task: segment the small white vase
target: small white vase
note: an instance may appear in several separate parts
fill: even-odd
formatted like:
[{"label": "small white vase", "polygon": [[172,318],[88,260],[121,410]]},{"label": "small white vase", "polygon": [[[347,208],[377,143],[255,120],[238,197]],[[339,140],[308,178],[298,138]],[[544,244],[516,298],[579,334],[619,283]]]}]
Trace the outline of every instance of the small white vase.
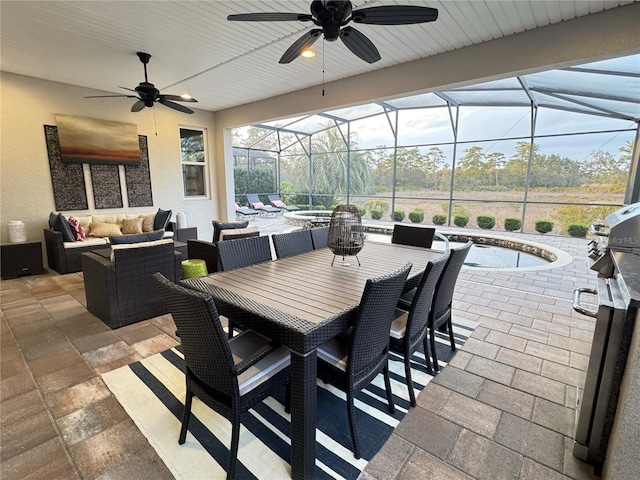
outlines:
[{"label": "small white vase", "polygon": [[11,221],[8,223],[9,235],[9,241],[12,243],[19,243],[26,242],[26,235],[25,224],[21,221]]},{"label": "small white vase", "polygon": [[187,226],[186,216],[184,212],[179,212],[177,213],[176,214],[176,220],[177,228],[179,229],[186,228]]}]

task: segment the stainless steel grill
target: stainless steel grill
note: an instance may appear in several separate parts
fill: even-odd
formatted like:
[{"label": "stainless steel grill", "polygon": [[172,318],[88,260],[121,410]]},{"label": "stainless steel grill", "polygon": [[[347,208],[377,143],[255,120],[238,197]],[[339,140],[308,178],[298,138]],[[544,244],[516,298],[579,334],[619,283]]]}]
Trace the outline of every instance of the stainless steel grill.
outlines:
[{"label": "stainless steel grill", "polygon": [[591,263],[590,268],[599,272],[599,276],[609,278],[613,276],[613,263],[609,251],[619,251],[640,254],[640,202],[621,208],[606,217],[604,224],[592,224],[590,229],[591,233],[595,238],[590,241],[588,247],[588,253]]}]

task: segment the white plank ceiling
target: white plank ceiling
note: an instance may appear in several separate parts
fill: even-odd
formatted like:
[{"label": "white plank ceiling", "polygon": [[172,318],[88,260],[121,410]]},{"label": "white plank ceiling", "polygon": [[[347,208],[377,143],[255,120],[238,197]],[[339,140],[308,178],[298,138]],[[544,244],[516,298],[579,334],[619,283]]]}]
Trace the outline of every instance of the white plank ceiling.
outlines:
[{"label": "white plank ceiling", "polygon": [[538,0],[354,1],[354,8],[391,4],[428,6],[439,9],[438,21],[416,25],[390,26],[357,25],[358,29],[367,35],[379,49],[382,59],[371,65],[357,58],[339,41],[331,43],[318,41],[314,47],[318,54],[312,59],[299,58],[287,65],[279,65],[278,59],[294,41],[314,26],[307,22],[242,23],[226,21],[228,14],[259,12],[284,12],[309,13],[310,1],[74,1],[15,1],[1,0],[0,5],[0,70],[94,89],[110,93],[125,93],[119,86],[133,88],[144,79],[143,68],[135,54],[137,50],[153,55],[148,66],[149,80],[164,93],[179,94],[187,92],[199,100],[197,108],[217,110],[320,84],[323,76],[327,82],[445,52],[627,4],[633,1],[613,0],[542,1]]}]

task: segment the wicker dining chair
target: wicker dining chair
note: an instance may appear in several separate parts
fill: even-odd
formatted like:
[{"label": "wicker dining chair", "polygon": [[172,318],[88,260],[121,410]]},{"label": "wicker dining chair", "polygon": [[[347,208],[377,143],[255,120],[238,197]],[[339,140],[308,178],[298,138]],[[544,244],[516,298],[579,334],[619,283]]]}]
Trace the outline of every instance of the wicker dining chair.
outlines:
[{"label": "wicker dining chair", "polygon": [[387,275],[367,280],[361,300],[357,310],[350,334],[343,334],[324,343],[317,349],[318,361],[318,377],[346,393],[349,423],[355,458],[361,458],[354,403],[355,396],[371,382],[379,373],[383,373],[390,414],[395,411],[390,382],[388,366],[388,360],[390,336],[390,327],[393,320],[397,302],[412,264],[408,262],[405,266]]},{"label": "wicker dining chair", "polygon": [[431,248],[433,241],[436,229],[431,227],[421,227],[398,224],[394,224],[391,243],[427,248]]},{"label": "wicker dining chair", "polygon": [[[179,331],[185,362],[186,396],[178,444],[184,444],[191,416],[192,398],[196,397],[232,423],[231,443],[227,468],[227,479],[234,479],[242,415],[268,397],[279,392],[289,384],[290,351],[286,348],[273,345],[270,339],[252,330],[246,330],[229,341],[222,327],[212,296],[182,287],[171,282],[159,272],[153,276],[157,288]],[[285,410],[288,410],[288,391],[285,397]]]},{"label": "wicker dining chair", "polygon": [[[431,363],[429,359],[427,325],[435,287],[442,273],[450,254],[446,253],[441,257],[427,264],[418,284],[411,302],[407,305],[400,301],[396,310],[396,316],[392,323],[390,333],[390,350],[403,355],[407,386],[411,405],[416,407],[416,403],[411,372],[411,363],[413,355],[421,345],[423,346],[427,371],[432,374]],[[406,310],[401,309],[406,306]]]},{"label": "wicker dining chair", "polygon": [[433,364],[433,367],[436,372],[440,371],[438,363],[435,340],[436,330],[445,325],[449,333],[451,349],[455,351],[455,345],[452,321],[452,305],[454,289],[461,269],[470,249],[473,244],[473,241],[468,241],[464,246],[450,249],[450,255],[435,290],[428,321],[428,326]]},{"label": "wicker dining chair", "polygon": [[313,242],[313,246],[314,250],[322,249],[323,248],[327,248],[328,244],[328,239],[329,227],[320,227],[316,228],[312,228],[310,229]]},{"label": "wicker dining chair", "polygon": [[[250,237],[227,241],[221,241],[216,244],[218,253],[218,257],[221,271],[225,271],[232,270],[272,260],[272,256],[269,236],[264,236]],[[242,324],[231,318],[228,318],[228,334],[229,338],[233,337],[235,328],[242,328]]]},{"label": "wicker dining chair", "polygon": [[244,267],[272,260],[272,257],[269,236],[264,235],[255,237],[244,238],[230,241],[222,241],[217,243],[220,264],[222,271],[226,271]]},{"label": "wicker dining chair", "polygon": [[272,239],[277,259],[278,258],[284,258],[293,256],[312,251],[313,249],[313,243],[310,230],[304,229],[286,233],[272,235]]}]

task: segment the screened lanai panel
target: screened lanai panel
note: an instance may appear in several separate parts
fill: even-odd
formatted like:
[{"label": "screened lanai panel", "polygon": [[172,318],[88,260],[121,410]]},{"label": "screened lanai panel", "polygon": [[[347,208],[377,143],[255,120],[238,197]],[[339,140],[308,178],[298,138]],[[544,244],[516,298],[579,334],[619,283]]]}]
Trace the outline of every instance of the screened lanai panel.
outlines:
[{"label": "screened lanai panel", "polygon": [[327,115],[347,120],[354,120],[359,119],[380,113],[383,113],[384,109],[381,105],[374,103],[339,109],[326,112]]},{"label": "screened lanai panel", "polygon": [[460,117],[458,131],[458,142],[519,137],[530,137],[531,133],[531,109],[528,107],[497,107],[493,108],[485,107],[460,107],[459,111]]},{"label": "screened lanai panel", "polygon": [[447,92],[448,96],[461,105],[491,106],[510,105],[518,105],[527,106],[532,103],[526,93],[522,90],[492,90],[470,91],[455,91]]},{"label": "screened lanai panel", "polygon": [[396,198],[411,199],[423,199],[427,198],[440,199],[447,199],[449,195],[452,162],[453,158],[453,144],[438,145],[417,147],[399,148],[396,172]]},{"label": "screened lanai panel", "polygon": [[[398,112],[398,145],[403,146],[421,145],[452,142],[454,141],[453,126],[449,108],[447,106],[438,108],[429,108],[402,110]],[[452,113],[455,115],[455,108]]]},{"label": "screened lanai panel", "polygon": [[[634,76],[603,74],[588,72],[565,70],[556,70],[535,74],[527,75],[526,78],[530,88],[559,91],[576,94],[584,94],[588,96],[598,95],[609,97],[619,97],[637,100],[640,90],[640,79]],[[636,67],[635,74],[640,73],[640,68]]]},{"label": "screened lanai panel", "polygon": [[524,197],[524,192],[530,143],[526,140],[497,140],[495,141],[473,142],[458,145],[456,164],[454,178],[454,186],[453,197],[457,199],[470,199],[489,201],[522,201]]},{"label": "screened lanai panel", "polygon": [[350,126],[351,130],[351,149],[365,149],[381,147],[392,147],[396,143],[391,125],[395,126],[395,122],[396,112],[392,111],[386,114],[382,114],[368,118],[351,122]]},{"label": "screened lanai panel", "polygon": [[446,106],[447,102],[443,99],[434,93],[427,93],[418,95],[385,101],[384,103],[396,108],[413,108]]},{"label": "screened lanai panel", "polygon": [[492,90],[498,91],[501,90],[518,90],[523,89],[515,76],[511,78],[501,79],[457,88],[450,90],[444,92],[448,94],[452,92],[461,91]]},{"label": "screened lanai panel", "polygon": [[535,151],[531,167],[529,201],[575,203],[586,205],[591,203],[614,204],[622,204],[631,160],[631,147],[635,133],[631,132],[602,133],[536,138]]},{"label": "screened lanai panel", "polygon": [[280,154],[280,192],[285,198],[285,202],[290,202],[296,204],[308,204],[309,180],[309,157],[305,155],[286,155]]},{"label": "screened lanai panel", "polygon": [[630,129],[635,130],[638,125],[631,121],[585,114],[548,108],[538,108],[535,135],[553,135],[569,133],[588,132],[611,130],[626,130]]},{"label": "screened lanai panel", "polygon": [[295,131],[304,133],[311,134],[318,132],[327,128],[335,124],[333,121],[323,116],[319,115],[312,115],[301,119],[295,122],[288,124],[287,129]]},{"label": "screened lanai panel", "polygon": [[[583,96],[566,94],[566,93],[551,95],[536,92],[536,96],[541,106],[545,106],[578,110],[591,114],[598,114],[616,117],[625,116],[630,120],[640,118],[640,103],[633,103],[609,99],[589,98],[587,101]],[[588,106],[584,105],[588,100]]]}]

